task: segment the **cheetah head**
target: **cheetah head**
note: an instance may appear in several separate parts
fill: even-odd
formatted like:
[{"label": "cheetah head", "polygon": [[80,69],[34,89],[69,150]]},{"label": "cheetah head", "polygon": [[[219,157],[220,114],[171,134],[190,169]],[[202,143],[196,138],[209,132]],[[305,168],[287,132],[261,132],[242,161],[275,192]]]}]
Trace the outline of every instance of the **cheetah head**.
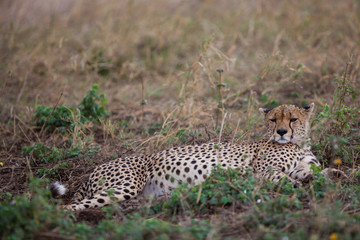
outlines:
[{"label": "cheetah head", "polygon": [[281,105],[271,110],[267,109],[260,108],[259,111],[263,113],[267,130],[268,135],[276,142],[281,144],[285,144],[290,142],[299,145],[306,141],[309,129],[309,121],[311,117],[314,107],[314,103],[310,103],[312,104],[302,108],[294,105]]}]

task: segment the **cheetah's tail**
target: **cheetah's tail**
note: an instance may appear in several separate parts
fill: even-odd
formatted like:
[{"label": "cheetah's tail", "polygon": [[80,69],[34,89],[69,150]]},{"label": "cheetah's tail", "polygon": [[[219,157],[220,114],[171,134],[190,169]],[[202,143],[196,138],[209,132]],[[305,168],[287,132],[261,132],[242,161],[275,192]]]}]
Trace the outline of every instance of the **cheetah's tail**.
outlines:
[{"label": "cheetah's tail", "polygon": [[65,194],[67,190],[65,186],[61,184],[57,181],[55,182],[54,182],[48,185],[47,188],[51,191],[52,195],[52,197],[56,198]]}]

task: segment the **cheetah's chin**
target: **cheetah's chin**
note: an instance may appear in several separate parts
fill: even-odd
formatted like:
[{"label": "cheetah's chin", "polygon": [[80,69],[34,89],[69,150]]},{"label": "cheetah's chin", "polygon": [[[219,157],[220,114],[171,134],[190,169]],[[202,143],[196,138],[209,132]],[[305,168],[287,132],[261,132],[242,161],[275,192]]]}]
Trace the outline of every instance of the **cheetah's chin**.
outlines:
[{"label": "cheetah's chin", "polygon": [[281,144],[285,144],[291,142],[289,140],[283,139],[279,139],[275,140],[277,143]]}]

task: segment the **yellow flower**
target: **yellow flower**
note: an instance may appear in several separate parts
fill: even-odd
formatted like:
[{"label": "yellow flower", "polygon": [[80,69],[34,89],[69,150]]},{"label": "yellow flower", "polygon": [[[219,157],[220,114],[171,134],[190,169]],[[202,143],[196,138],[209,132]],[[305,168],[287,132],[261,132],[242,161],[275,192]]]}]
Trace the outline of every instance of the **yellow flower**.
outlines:
[{"label": "yellow flower", "polygon": [[337,240],[338,239],[338,235],[336,233],[332,233],[329,237],[330,240]]},{"label": "yellow flower", "polygon": [[4,165],[3,162],[0,162],[0,166],[2,167]]},{"label": "yellow flower", "polygon": [[340,165],[342,162],[342,160],[340,159],[335,159],[334,161],[335,165]]}]

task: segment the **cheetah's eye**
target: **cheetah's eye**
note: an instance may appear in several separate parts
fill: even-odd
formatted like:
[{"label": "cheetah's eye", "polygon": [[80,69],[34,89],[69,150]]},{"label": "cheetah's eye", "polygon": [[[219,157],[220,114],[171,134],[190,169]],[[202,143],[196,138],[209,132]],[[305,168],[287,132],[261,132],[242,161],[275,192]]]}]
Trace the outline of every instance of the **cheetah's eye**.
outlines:
[{"label": "cheetah's eye", "polygon": [[268,119],[272,122],[276,122],[276,119]]},{"label": "cheetah's eye", "polygon": [[299,119],[297,118],[292,118],[291,117],[290,122],[295,122]]}]

